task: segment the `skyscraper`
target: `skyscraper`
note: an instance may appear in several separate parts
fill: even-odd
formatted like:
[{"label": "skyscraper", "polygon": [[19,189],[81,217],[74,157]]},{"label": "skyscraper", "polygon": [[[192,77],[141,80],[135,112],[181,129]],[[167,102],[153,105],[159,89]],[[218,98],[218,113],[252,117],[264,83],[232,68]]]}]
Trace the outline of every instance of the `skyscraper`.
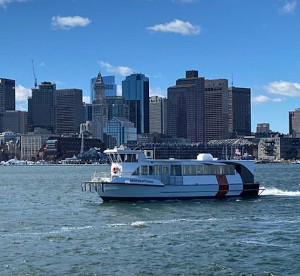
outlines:
[{"label": "skyscraper", "polygon": [[229,96],[229,122],[230,126],[229,127],[230,131],[234,136],[241,135],[243,136],[251,134],[251,89],[249,88],[232,87],[234,86],[228,88]]},{"label": "skyscraper", "polygon": [[198,77],[198,71],[192,70],[190,71],[186,71],[186,78],[181,78],[176,81],[176,85],[168,88],[168,97],[167,120],[167,134],[174,137],[184,138],[188,139],[192,142],[204,142],[204,105],[205,83],[205,79],[202,77]]},{"label": "skyscraper", "polygon": [[29,114],[25,111],[10,110],[0,114],[0,132],[11,131],[15,133],[19,133],[23,134],[27,132],[27,123],[28,119],[27,114]]},{"label": "skyscraper", "polygon": [[43,128],[49,130],[54,134],[55,128],[55,97],[56,85],[49,82],[42,82],[38,88],[32,89],[32,96],[28,100],[28,126],[32,131],[36,127]]},{"label": "skyscraper", "polygon": [[4,112],[10,110],[15,110],[15,80],[0,78],[0,112]]},{"label": "skyscraper", "polygon": [[124,97],[120,96],[108,96],[107,98],[106,96],[106,101],[108,108],[108,118],[109,122],[113,117],[125,118],[127,119],[129,118],[129,114],[128,105],[127,105],[125,100]]},{"label": "skyscraper", "polygon": [[[117,96],[117,87],[115,83],[115,76],[102,76],[103,83],[105,84],[105,96]],[[92,78],[90,82],[91,91],[90,98],[91,104],[93,101],[95,96],[94,83],[96,82],[97,78],[96,76],[96,78]]]},{"label": "skyscraper", "polygon": [[293,138],[300,138],[300,108],[298,108],[294,111],[290,111],[289,114],[289,133],[292,137]]},{"label": "skyscraper", "polygon": [[155,132],[159,133],[166,134],[167,126],[167,100],[168,99],[157,96],[151,96],[149,99],[149,117],[150,133],[154,133]]},{"label": "skyscraper", "polygon": [[122,94],[126,101],[129,107],[129,120],[134,123],[134,125],[137,129],[137,134],[145,133],[149,133],[149,79],[145,75],[141,74],[131,74],[131,75],[126,77],[126,78],[122,83]]},{"label": "skyscraper", "polygon": [[214,79],[212,80],[205,80],[205,138],[205,142],[212,140],[216,140],[225,139],[229,137],[229,119],[228,114],[229,110],[228,105],[228,79]]},{"label": "skyscraper", "polygon": [[82,89],[62,89],[60,90],[56,90],[55,95],[55,119],[56,117],[55,124],[56,134],[72,134],[79,133],[80,125],[83,121],[83,114],[82,93]]},{"label": "skyscraper", "polygon": [[105,126],[108,120],[108,112],[105,94],[105,85],[102,78],[100,71],[94,84],[94,88],[95,94],[94,100],[92,104],[92,112],[93,134],[93,138],[102,140],[103,142],[103,129]]}]

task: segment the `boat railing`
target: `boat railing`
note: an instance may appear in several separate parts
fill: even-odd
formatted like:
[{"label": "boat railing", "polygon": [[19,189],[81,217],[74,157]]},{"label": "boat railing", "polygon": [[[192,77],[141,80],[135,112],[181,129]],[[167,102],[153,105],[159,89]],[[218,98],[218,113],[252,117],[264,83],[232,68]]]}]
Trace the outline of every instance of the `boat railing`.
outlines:
[{"label": "boat railing", "polygon": [[111,174],[108,172],[103,172],[97,173],[99,172],[94,172],[90,180],[86,181],[85,181],[82,183],[81,184],[82,191],[84,191],[97,192],[99,184],[101,187],[101,183],[110,182],[111,180]]}]

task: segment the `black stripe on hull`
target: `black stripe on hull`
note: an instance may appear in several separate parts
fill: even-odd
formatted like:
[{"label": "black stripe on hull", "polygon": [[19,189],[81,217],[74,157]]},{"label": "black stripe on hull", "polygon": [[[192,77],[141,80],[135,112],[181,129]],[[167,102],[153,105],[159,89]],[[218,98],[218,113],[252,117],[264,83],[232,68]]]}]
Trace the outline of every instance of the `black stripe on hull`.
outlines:
[{"label": "black stripe on hull", "polygon": [[[181,197],[133,197],[116,197],[104,196],[100,196],[104,202],[115,201],[126,201],[130,202],[135,201],[158,201],[177,200],[188,200],[207,199],[212,199],[223,200],[227,198],[238,198],[243,197],[240,195],[231,195],[229,196],[227,195],[221,198],[220,198],[216,196],[201,196]],[[243,196],[244,197],[248,198],[252,196]]]},{"label": "black stripe on hull", "polygon": [[255,197],[259,195],[259,183],[253,183],[249,184],[243,184],[243,190],[241,194],[241,197]]}]

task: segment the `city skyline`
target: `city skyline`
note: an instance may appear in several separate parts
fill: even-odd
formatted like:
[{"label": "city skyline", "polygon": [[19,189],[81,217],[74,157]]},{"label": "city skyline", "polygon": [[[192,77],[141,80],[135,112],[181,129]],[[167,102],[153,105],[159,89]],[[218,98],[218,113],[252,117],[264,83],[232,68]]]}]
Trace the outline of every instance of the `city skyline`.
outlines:
[{"label": "city skyline", "polygon": [[288,125],[289,112],[300,107],[300,80],[295,73],[300,70],[299,55],[300,38],[297,36],[299,23],[299,1],[293,0],[256,0],[249,2],[234,0],[225,1],[191,0],[169,0],[89,1],[88,5],[82,0],[53,1],[29,0],[0,0],[0,22],[2,37],[0,77],[16,80],[16,109],[27,110],[27,99],[34,85],[34,79],[32,65],[33,60],[38,83],[49,81],[56,83],[58,89],[72,88],[83,89],[84,100],[88,101],[90,93],[90,80],[100,71],[103,76],[115,74],[119,96],[122,81],[132,73],[142,73],[149,77],[150,95],[167,96],[167,89],[188,70],[199,70],[199,76],[209,79],[226,78],[230,87],[233,79],[234,86],[251,88],[252,96],[252,132],[258,123],[268,122],[272,130],[288,133]]}]

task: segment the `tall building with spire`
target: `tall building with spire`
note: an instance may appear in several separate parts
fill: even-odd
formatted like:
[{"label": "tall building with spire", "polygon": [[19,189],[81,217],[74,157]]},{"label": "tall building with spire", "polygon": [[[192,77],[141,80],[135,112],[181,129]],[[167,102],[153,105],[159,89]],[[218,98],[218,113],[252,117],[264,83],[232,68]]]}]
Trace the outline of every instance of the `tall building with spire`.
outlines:
[{"label": "tall building with spire", "polygon": [[99,72],[96,80],[94,83],[94,89],[95,93],[93,102],[92,103],[92,112],[93,134],[93,138],[102,140],[103,142],[103,128],[105,127],[108,120],[108,110],[106,101],[105,92],[106,87],[103,81],[103,79],[100,72]]}]

